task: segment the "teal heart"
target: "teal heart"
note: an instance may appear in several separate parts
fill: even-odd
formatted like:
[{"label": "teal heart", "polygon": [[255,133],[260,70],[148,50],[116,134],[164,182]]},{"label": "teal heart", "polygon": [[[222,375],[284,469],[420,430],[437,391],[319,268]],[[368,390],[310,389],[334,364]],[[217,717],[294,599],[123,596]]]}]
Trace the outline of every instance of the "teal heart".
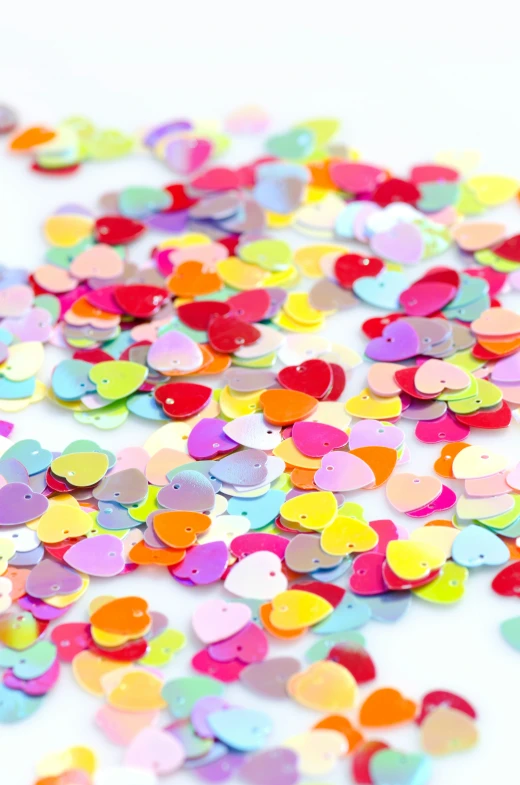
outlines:
[{"label": "teal heart", "polygon": [[283,159],[296,160],[304,158],[311,154],[315,146],[315,138],[313,133],[307,129],[297,128],[283,134],[275,135],[268,139],[266,145],[267,150],[270,154]]},{"label": "teal heart", "polygon": [[120,333],[117,337],[103,344],[103,351],[111,355],[114,359],[118,359],[127,349],[135,343],[134,339],[132,338],[130,330],[120,332]]},{"label": "teal heart", "polygon": [[24,439],[11,446],[2,456],[3,460],[10,458],[14,458],[24,465],[29,475],[34,475],[46,470],[49,466],[52,460],[52,453],[48,450],[44,449],[37,440],[29,439]]},{"label": "teal heart", "polygon": [[4,724],[8,724],[24,720],[32,715],[40,706],[45,696],[38,697],[34,696],[30,696],[21,691],[11,689],[0,683],[0,723]]},{"label": "teal heart", "polygon": [[[488,526],[489,529],[499,534],[504,537],[516,539],[516,538],[520,537],[520,518],[517,518],[513,523],[506,527],[502,529],[495,529],[491,526]],[[488,523],[486,521],[484,524]]]},{"label": "teal heart", "polygon": [[237,708],[230,708],[211,713],[207,717],[207,722],[217,739],[235,750],[242,752],[254,751],[263,748],[272,729],[272,721],[269,715],[259,711]]},{"label": "teal heart", "polygon": [[54,369],[51,380],[52,389],[58,399],[65,401],[78,401],[84,396],[96,391],[96,384],[90,381],[89,375],[92,368],[92,364],[82,360],[72,359],[64,359]]},{"label": "teal heart", "polygon": [[427,785],[432,775],[432,768],[431,759],[423,754],[407,754],[391,749],[386,749],[375,753],[369,761],[369,772],[373,785]]},{"label": "teal heart", "polygon": [[155,421],[163,421],[171,419],[164,413],[163,408],[155,401],[153,392],[148,393],[137,393],[129,397],[126,402],[127,408],[131,413],[144,419]]},{"label": "teal heart", "polygon": [[115,465],[116,457],[114,453],[108,450],[101,448],[95,441],[86,439],[79,439],[72,442],[62,451],[62,455],[78,453],[87,453],[92,452],[105,454],[108,459],[108,471]]},{"label": "teal heart", "polygon": [[363,626],[368,622],[371,617],[371,611],[368,605],[362,600],[347,592],[340,603],[326,619],[313,627],[313,633],[321,635],[326,635],[355,629]]},{"label": "teal heart", "polygon": [[497,566],[507,563],[510,557],[509,551],[506,545],[496,534],[481,526],[475,524],[471,524],[457,535],[452,547],[452,557],[455,562],[463,566],[470,568],[482,566]]},{"label": "teal heart", "polygon": [[449,319],[458,319],[465,322],[471,322],[475,320],[486,310],[490,307],[490,299],[488,295],[485,295],[479,299],[460,307],[453,309],[451,307],[443,310],[443,314]]},{"label": "teal heart", "polygon": [[398,311],[400,308],[399,301],[399,297],[408,285],[406,276],[402,273],[390,270],[384,270],[379,275],[372,277],[361,277],[354,281],[353,286],[354,293],[362,300],[371,305],[391,311]]},{"label": "teal heart", "polygon": [[437,212],[449,206],[455,205],[459,198],[460,190],[460,186],[458,182],[438,181],[440,182],[422,183],[419,188],[421,197],[416,207],[423,212]]},{"label": "teal heart", "polygon": [[40,294],[35,297],[33,305],[44,309],[50,314],[52,320],[52,324],[55,324],[58,320],[61,308],[59,299],[55,295],[49,294]]},{"label": "teal heart", "polygon": [[354,238],[354,222],[359,211],[365,208],[367,202],[359,201],[354,201],[347,204],[336,219],[335,230],[336,235],[345,239],[350,239]]},{"label": "teal heart", "polygon": [[55,661],[57,656],[57,650],[55,645],[49,641],[41,640],[31,646],[21,651],[17,651],[4,647],[0,647],[0,667],[12,668],[14,675],[21,679],[28,680],[37,678],[48,671]]},{"label": "teal heart", "polygon": [[175,719],[184,719],[190,717],[193,708],[196,702],[202,698],[212,696],[220,697],[224,692],[224,684],[210,677],[202,676],[195,676],[191,677],[183,677],[167,682],[162,689],[162,696],[167,703],[170,712]]},{"label": "teal heart", "polygon": [[250,521],[251,525],[251,530],[256,530],[264,527],[275,520],[279,513],[281,505],[284,503],[286,494],[282,491],[272,489],[262,496],[254,498],[231,497],[228,504],[227,514],[232,515],[242,515]]},{"label": "teal heart", "polygon": [[136,186],[125,188],[119,195],[118,205],[120,213],[127,218],[136,219],[143,219],[155,213],[168,209],[172,203],[172,198],[170,193],[157,188]]},{"label": "teal heart", "polygon": [[239,602],[246,605],[250,608],[252,613],[251,620],[254,623],[262,626],[260,615],[260,609],[264,602],[260,600],[256,600],[240,598],[236,597],[226,601],[229,603]]},{"label": "teal heart", "polygon": [[353,631],[345,631],[328,635],[315,643],[305,653],[305,658],[308,662],[313,663],[323,660],[328,659],[329,654],[333,647],[339,644],[346,643],[355,646],[363,648],[366,642],[364,637],[361,633]]},{"label": "teal heart", "polygon": [[509,645],[517,651],[520,651],[520,616],[503,621],[500,626],[500,630],[503,637]]},{"label": "teal heart", "polygon": [[0,327],[0,342],[1,342],[8,346],[12,344],[13,340],[13,336],[10,332],[5,329]]},{"label": "teal heart", "polygon": [[36,385],[36,376],[22,381],[12,381],[4,377],[0,377],[0,399],[17,400],[31,397],[35,391]]},{"label": "teal heart", "polygon": [[463,273],[460,278],[460,284],[456,296],[445,310],[451,310],[466,306],[480,299],[489,293],[489,284],[485,279]]}]

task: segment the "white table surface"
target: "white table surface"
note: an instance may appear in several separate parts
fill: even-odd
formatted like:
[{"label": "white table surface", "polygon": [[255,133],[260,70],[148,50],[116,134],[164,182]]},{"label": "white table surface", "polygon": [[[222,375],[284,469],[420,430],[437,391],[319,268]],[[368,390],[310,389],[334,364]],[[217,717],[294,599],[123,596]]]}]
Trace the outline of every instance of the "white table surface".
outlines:
[{"label": "white table surface", "polygon": [[[438,150],[479,148],[483,154],[481,171],[520,175],[517,150],[520,131],[517,91],[519,57],[513,7],[503,0],[480,7],[470,2],[423,4],[402,0],[386,4],[333,2],[310,3],[174,2],[124,3],[119,0],[75,5],[59,0],[43,3],[32,0],[2,9],[0,53],[0,99],[18,108],[24,124],[55,123],[73,112],[88,115],[99,124],[133,131],[175,116],[217,119],[244,103],[257,103],[272,112],[274,130],[311,116],[332,115],[343,119],[343,139],[361,150],[365,158],[405,174],[407,165],[430,160]],[[464,695],[478,708],[481,743],[473,752],[436,761],[431,785],[513,783],[517,759],[518,656],[499,638],[499,622],[518,613],[516,602],[491,593],[492,570],[472,572],[464,600],[455,607],[441,608],[415,599],[407,616],[393,626],[370,622],[362,631],[378,670],[377,686],[394,686],[416,701],[429,690],[446,688]],[[100,193],[136,184],[161,185],[176,179],[159,163],[145,156],[85,165],[79,174],[66,178],[45,178],[29,172],[24,161],[7,155],[0,150],[0,263],[31,268],[42,263],[45,248],[39,228],[47,214],[57,205],[75,200],[93,208]],[[30,785],[36,761],[47,752],[78,744],[92,745],[104,765],[120,761],[121,750],[106,742],[92,720],[100,701],[80,691],[65,665],[59,682],[37,714],[26,723],[0,727],[0,781],[6,785]],[[143,568],[118,582],[93,580],[89,591],[65,620],[85,620],[88,601],[98,593],[141,594],[153,608],[168,614],[172,627],[188,631],[193,610],[203,597],[223,593],[223,589],[189,590],[175,584],[166,572]],[[117,431],[102,432],[86,427],[45,401],[13,416],[15,439],[37,437],[45,447],[60,449],[76,437],[92,438],[112,449],[143,442],[156,426],[132,417]],[[310,727],[319,716],[291,702],[262,701],[235,684],[225,690],[233,703],[265,708],[275,718],[273,744]],[[366,343],[357,326],[375,311],[362,306],[330,319],[323,334],[361,351]],[[519,427],[513,423],[507,432],[471,433],[470,441],[504,450],[514,463]],[[413,423],[403,421],[416,472],[431,472],[440,447],[420,444],[413,435]],[[399,524],[404,521],[390,510],[381,491],[353,494],[372,519],[390,516]],[[418,750],[418,732],[413,725],[399,730],[366,735],[382,738],[407,751]],[[258,153],[262,141],[254,136],[235,145],[225,161],[244,162]],[[190,644],[166,669],[167,678],[187,673],[196,642],[190,636]],[[310,635],[297,644],[271,644],[271,654],[301,654],[315,638]],[[349,763],[343,762],[319,783],[349,783]],[[519,228],[518,205],[493,212],[507,220],[511,233]],[[131,251],[134,260],[144,261],[155,237],[150,234]],[[39,375],[46,381],[62,353],[48,347],[46,366]],[[366,364],[349,378],[349,395],[364,387]],[[199,780],[185,771],[173,780],[188,784]],[[462,267],[456,252],[450,251],[441,260]],[[519,294],[503,297],[505,305],[518,309]],[[313,241],[288,234],[295,247]],[[425,264],[409,274],[412,279],[428,268]]]}]

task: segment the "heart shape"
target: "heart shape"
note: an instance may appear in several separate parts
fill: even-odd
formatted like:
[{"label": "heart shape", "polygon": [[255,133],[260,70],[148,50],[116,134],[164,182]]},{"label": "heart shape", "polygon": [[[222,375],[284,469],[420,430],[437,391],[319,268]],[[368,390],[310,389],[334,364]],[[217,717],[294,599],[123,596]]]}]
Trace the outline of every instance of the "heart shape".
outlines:
[{"label": "heart shape", "polygon": [[110,401],[118,400],[127,396],[139,389],[148,376],[148,368],[137,363],[126,361],[113,361],[111,362],[102,362],[92,367],[89,376],[90,380],[96,385],[97,393],[103,398]]},{"label": "heart shape", "polygon": [[[422,442],[430,444],[444,441],[450,443],[464,440],[468,435],[470,430],[469,425],[459,421],[459,416],[455,417],[451,412],[447,411],[441,417],[431,420],[418,422],[415,431],[416,437]],[[469,417],[465,415],[465,420]]]},{"label": "heart shape", "polygon": [[218,541],[200,544],[188,551],[182,563],[168,568],[171,576],[184,581],[189,581],[189,585],[207,585],[221,579],[227,569],[229,557],[228,548],[224,542]]},{"label": "heart shape", "polygon": [[296,422],[293,426],[291,434],[295,445],[300,452],[309,457],[318,458],[323,457],[332,450],[339,449],[347,444],[349,440],[349,436],[339,428],[324,423],[316,422]]},{"label": "heart shape", "polygon": [[478,741],[478,732],[473,719],[463,712],[451,707],[440,706],[428,714],[421,724],[420,730],[421,744],[424,751],[430,755],[439,756],[467,750],[475,746]]},{"label": "heart shape", "polygon": [[484,409],[471,414],[456,414],[456,419],[459,425],[467,428],[472,427],[488,430],[507,428],[511,421],[512,417],[512,413],[510,408],[506,402],[502,401],[498,406],[491,409]]},{"label": "heart shape", "polygon": [[[200,512],[213,509],[215,502],[215,493],[212,483],[199,471],[186,469],[182,469],[174,475],[170,483],[159,490],[156,498],[159,505],[170,510],[182,510]],[[150,508],[150,512],[158,508]]]},{"label": "heart shape", "polygon": [[215,315],[211,320],[208,327],[208,338],[211,346],[216,352],[230,353],[238,351],[240,348],[254,344],[260,339],[261,333],[259,329],[246,321],[237,317],[231,312],[224,315]]},{"label": "heart shape", "polygon": [[444,565],[446,558],[445,552],[437,546],[410,540],[394,540],[388,544],[386,556],[388,565],[394,574],[405,581],[416,581],[426,577],[433,571],[437,570]]},{"label": "heart shape", "polygon": [[215,643],[232,637],[246,626],[251,620],[251,608],[244,603],[237,602],[227,603],[221,600],[211,599],[198,606],[192,617],[192,625],[197,636],[203,643],[208,644]]},{"label": "heart shape", "polygon": [[141,222],[117,215],[99,217],[95,223],[95,232],[97,242],[113,245],[125,245],[137,239],[147,228]]},{"label": "heart shape", "polygon": [[319,569],[327,569],[335,567],[342,561],[341,557],[333,556],[324,552],[321,546],[319,535],[299,534],[291,540],[285,551],[285,562],[288,567],[295,572],[300,573],[304,573],[313,572]]},{"label": "heart shape", "polygon": [[298,495],[286,500],[280,509],[280,515],[284,521],[293,522],[306,529],[320,530],[333,521],[337,514],[337,503],[336,499],[332,493],[328,491],[319,491],[315,493]]},{"label": "heart shape", "polygon": [[299,766],[299,757],[294,751],[281,747],[260,752],[248,758],[240,769],[240,776],[242,780],[250,785],[263,785],[267,781],[281,785],[296,785],[300,779]]},{"label": "heart shape", "polygon": [[386,585],[383,579],[382,568],[385,558],[385,553],[377,552],[379,553],[366,553],[356,557],[353,563],[353,572],[349,579],[349,588],[355,593],[365,596],[381,594],[387,591]]},{"label": "heart shape", "polygon": [[457,602],[463,597],[465,590],[465,583],[469,571],[465,568],[452,562],[447,562],[436,577],[425,585],[413,589],[414,594],[424,600],[441,604],[451,604]]},{"label": "heart shape", "polygon": [[198,512],[179,510],[177,511],[161,511],[154,514],[153,521],[153,531],[160,541],[171,548],[184,549],[191,547],[197,543],[197,535],[206,532],[209,528],[211,524],[211,518],[207,515]]},{"label": "heart shape", "polygon": [[388,501],[394,508],[400,512],[408,512],[425,506],[438,497],[442,490],[442,483],[437,478],[428,476],[420,476],[410,473],[404,473],[391,476],[386,486],[386,493]]},{"label": "heart shape", "polygon": [[300,662],[296,659],[292,657],[275,657],[259,662],[253,662],[241,671],[240,676],[240,681],[247,687],[257,693],[273,698],[283,698],[287,697],[286,684],[292,676],[300,671]]},{"label": "heart shape", "polygon": [[520,316],[514,312],[508,309],[500,307],[492,307],[483,311],[478,318],[472,321],[471,328],[475,335],[486,338],[514,336],[520,333]]},{"label": "heart shape", "polygon": [[316,484],[321,490],[343,492],[355,490],[366,487],[375,482],[375,477],[369,466],[357,456],[343,451],[336,451],[326,454],[322,460],[321,468],[315,473],[314,480]]},{"label": "heart shape", "polygon": [[520,563],[515,562],[503,569],[496,575],[492,582],[491,587],[496,593],[502,596],[517,596],[520,592]]},{"label": "heart shape", "polygon": [[366,650],[361,647],[352,646],[344,644],[336,644],[329,652],[328,659],[341,665],[351,673],[358,685],[366,683],[376,678],[376,670],[372,659]]},{"label": "heart shape", "polygon": [[212,468],[212,473],[218,479],[231,485],[246,486],[252,486],[259,485],[266,480],[268,472],[266,467],[267,457],[263,451],[256,449],[248,449],[226,456],[214,464]]},{"label": "heart shape", "polygon": [[446,707],[453,708],[465,713],[471,718],[476,719],[477,715],[474,709],[468,701],[456,694],[448,691],[441,690],[428,693],[423,697],[419,713],[415,720],[419,726],[429,714],[441,707]]},{"label": "heart shape", "polygon": [[371,193],[379,184],[387,179],[387,173],[378,167],[368,164],[348,161],[333,163],[330,168],[330,176],[337,187],[341,190],[355,194],[366,193]]},{"label": "heart shape", "polygon": [[264,660],[268,652],[268,642],[265,634],[262,629],[253,623],[249,623],[241,630],[231,637],[223,641],[210,645],[208,650],[211,657],[220,662],[228,662],[234,659],[237,659],[246,664]]},{"label": "heart shape", "polygon": [[373,728],[382,727],[387,727],[412,721],[415,718],[417,707],[413,701],[406,698],[397,690],[392,688],[381,688],[376,690],[367,697],[360,708],[359,719],[360,723],[364,726]]},{"label": "heart shape", "polygon": [[213,143],[208,139],[193,137],[189,131],[180,135],[168,142],[164,151],[164,157],[167,164],[175,173],[184,176],[192,174],[201,168],[209,159],[213,151]]},{"label": "heart shape", "polygon": [[121,540],[113,535],[98,535],[98,536],[84,539],[76,543],[69,548],[64,556],[64,560],[72,567],[80,572],[99,577],[110,577],[120,574],[125,566],[123,547]]},{"label": "heart shape", "polygon": [[345,556],[353,552],[362,552],[371,550],[377,546],[378,536],[375,530],[374,530],[364,522],[360,521],[355,518],[338,515],[333,522],[326,526],[321,535],[320,545],[325,552],[332,555]]},{"label": "heart shape", "polygon": [[299,420],[304,420],[316,409],[318,402],[315,398],[307,394],[290,390],[265,390],[260,397],[260,403],[263,408],[263,413],[266,420],[275,425],[279,425],[283,426],[292,424]]},{"label": "heart shape", "polygon": [[267,736],[271,733],[272,723],[268,715],[262,712],[237,708],[229,708],[224,710],[219,710],[207,716],[208,724],[217,739],[236,750],[241,752],[254,751],[264,746]]},{"label": "heart shape", "polygon": [[424,395],[440,395],[445,389],[458,391],[466,389],[470,384],[470,377],[464,370],[450,363],[446,363],[441,360],[430,359],[419,366],[414,381],[418,391]]},{"label": "heart shape", "polygon": [[326,396],[332,385],[332,371],[328,362],[318,359],[310,359],[296,366],[289,366],[282,369],[278,374],[278,381],[284,388],[307,394],[315,398],[320,399]]},{"label": "heart shape", "polygon": [[389,749],[377,750],[369,762],[369,771],[370,781],[375,785],[386,785],[392,783],[406,785],[424,785],[431,780],[432,766],[428,756],[420,754],[406,754],[396,750]]},{"label": "heart shape", "polygon": [[162,405],[164,412],[170,417],[176,419],[186,419],[196,414],[206,407],[210,401],[213,393],[212,389],[204,385],[184,382],[176,382],[161,385],[155,388],[154,393],[155,400]]},{"label": "heart shape", "polygon": [[358,693],[357,685],[353,676],[347,669],[335,662],[328,660],[324,660],[312,664],[302,671],[292,676],[289,680],[287,690],[291,697],[301,705],[322,712],[342,712],[353,707],[356,701]]},{"label": "heart shape", "polygon": [[158,728],[149,727],[143,729],[134,737],[125,751],[124,764],[151,771],[158,775],[170,774],[181,767],[185,759],[185,751],[179,740],[169,732]]},{"label": "heart shape", "polygon": [[353,291],[359,298],[375,307],[382,308],[386,310],[398,310],[399,306],[399,297],[407,285],[405,276],[401,273],[385,269],[378,276],[372,277],[361,277],[354,281],[353,286]]},{"label": "heart shape", "polygon": [[363,277],[375,277],[384,270],[384,264],[381,259],[374,257],[368,257],[363,255],[351,253],[341,254],[335,261],[334,266],[334,274],[339,284],[344,288],[350,290],[357,279]]},{"label": "heart shape", "polygon": [[506,564],[510,557],[509,551],[505,543],[495,534],[478,525],[471,524],[462,530],[455,540],[452,547],[452,558],[456,563],[469,568],[477,567],[482,565],[491,566]]},{"label": "heart shape", "polygon": [[246,599],[271,600],[287,589],[287,579],[282,571],[280,559],[275,554],[265,551],[259,551],[248,556],[233,565],[226,578],[224,588],[231,593]]},{"label": "heart shape", "polygon": [[399,223],[388,230],[373,235],[370,239],[370,246],[373,252],[384,259],[402,264],[415,264],[422,259],[425,248],[424,240],[420,230],[415,224],[409,223]]},{"label": "heart shape", "polygon": [[314,593],[298,589],[293,589],[279,594],[272,599],[272,610],[270,616],[270,623],[276,628],[283,631],[291,631],[309,627],[320,622],[332,612],[333,606],[322,597]]}]

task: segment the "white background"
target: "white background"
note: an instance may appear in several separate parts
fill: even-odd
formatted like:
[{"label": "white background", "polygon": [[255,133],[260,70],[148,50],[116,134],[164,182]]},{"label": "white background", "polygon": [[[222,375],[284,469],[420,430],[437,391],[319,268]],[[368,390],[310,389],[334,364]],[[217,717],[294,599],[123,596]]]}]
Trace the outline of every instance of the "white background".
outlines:
[{"label": "white background", "polygon": [[[99,125],[132,131],[177,116],[217,119],[244,103],[257,103],[271,112],[275,130],[310,116],[333,115],[343,119],[343,139],[362,150],[364,158],[404,174],[408,164],[430,160],[439,149],[481,149],[483,171],[520,175],[518,91],[519,57],[513,4],[500,0],[479,6],[472,2],[415,3],[407,0],[386,3],[318,2],[171,2],[124,3],[119,0],[83,3],[29,1],[5,4],[0,25],[0,100],[16,106],[24,123],[55,123],[71,113],[88,115]],[[446,688],[461,693],[477,707],[482,742],[473,752],[436,761],[432,785],[511,783],[517,779],[518,656],[499,638],[499,622],[518,613],[516,601],[496,597],[489,588],[493,572],[472,573],[464,600],[456,607],[441,609],[415,599],[408,615],[393,627],[372,622],[362,631],[378,669],[378,686],[396,686],[414,700],[431,689]],[[0,262],[32,268],[42,262],[44,247],[39,228],[47,213],[60,204],[77,200],[92,208],[101,193],[135,184],[162,185],[175,179],[158,163],[144,156],[111,163],[91,163],[71,178],[44,178],[28,171],[25,162],[0,152]],[[92,720],[99,701],[80,692],[65,666],[59,683],[36,716],[24,724],[0,727],[0,780],[8,785],[28,785],[33,779],[35,762],[46,752],[81,743],[93,746],[104,764],[120,761],[121,751],[106,743]],[[80,425],[45,401],[15,417],[15,438],[37,437],[49,448],[62,449],[72,438],[90,437],[113,449],[143,442],[154,426],[131,418],[120,430],[102,433]],[[188,632],[191,613],[201,598],[221,590],[186,590],[158,571],[143,569],[120,581],[93,581],[88,595],[141,593],[153,608],[167,613],[174,627]],[[288,701],[263,705],[276,721],[273,743],[310,727],[319,716]],[[356,327],[370,312],[362,307],[330,320],[325,334],[361,350],[365,343]],[[513,461],[519,428],[514,423],[507,433],[472,434],[471,441],[504,449]],[[415,471],[429,472],[440,448],[419,444],[405,421]],[[418,749],[418,734],[413,726],[377,735],[410,752]],[[373,519],[391,514],[382,491],[355,495]],[[238,163],[258,153],[259,140],[238,143],[227,160]],[[167,669],[168,676],[187,674],[194,640]],[[263,703],[235,684],[226,691],[233,703],[261,707]],[[349,763],[343,762],[319,783],[349,782]],[[272,654],[302,652],[316,639],[309,635],[300,645],[271,645]],[[364,365],[349,380],[349,394],[359,392],[367,373]],[[518,229],[518,209],[514,204],[503,212],[512,233]],[[88,598],[84,598],[66,620],[86,619]],[[137,261],[144,260],[153,241],[148,237],[132,254]],[[45,381],[59,355],[49,350]],[[518,307],[518,294],[503,298],[509,307]],[[183,772],[175,780],[187,784],[198,780]],[[461,267],[454,252],[442,258]]]}]

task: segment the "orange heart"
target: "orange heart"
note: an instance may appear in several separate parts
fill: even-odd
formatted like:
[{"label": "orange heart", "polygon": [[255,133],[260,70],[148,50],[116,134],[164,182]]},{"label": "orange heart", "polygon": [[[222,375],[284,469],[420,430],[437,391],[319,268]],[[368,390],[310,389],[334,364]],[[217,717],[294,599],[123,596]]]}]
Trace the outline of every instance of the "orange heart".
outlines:
[{"label": "orange heart", "polygon": [[128,556],[131,562],[141,565],[150,565],[171,566],[180,563],[186,555],[186,551],[178,549],[164,548],[151,548],[146,545],[144,541],[140,541],[135,545],[131,549]]},{"label": "orange heart", "polygon": [[315,729],[321,729],[334,730],[342,734],[348,742],[348,754],[352,753],[358,745],[364,741],[364,737],[362,735],[344,715],[329,715],[321,720],[312,727]]},{"label": "orange heart", "polygon": [[412,701],[405,698],[398,690],[391,688],[382,688],[375,691],[366,698],[360,709],[359,720],[361,725],[368,727],[383,727],[395,725],[413,721],[416,715],[417,705]]},{"label": "orange heart", "polygon": [[520,347],[520,337],[514,337],[516,338],[497,340],[485,340],[479,337],[479,344],[484,348],[498,355],[502,355],[514,352]]},{"label": "orange heart", "polygon": [[281,639],[296,639],[301,637],[308,632],[308,628],[305,628],[297,630],[280,630],[272,625],[270,618],[274,606],[270,602],[261,605],[258,611],[259,617],[264,629],[274,637]]},{"label": "orange heart", "polygon": [[10,140],[10,150],[14,152],[25,152],[36,146],[43,144],[50,141],[56,137],[56,132],[41,126],[34,126],[23,131]]},{"label": "orange heart", "polygon": [[10,594],[12,602],[14,602],[25,595],[25,585],[31,570],[8,566],[4,576],[10,580],[12,584],[12,589]]},{"label": "orange heart", "polygon": [[[215,353],[208,344],[199,344],[199,346],[203,355],[203,364],[199,369],[193,372],[186,374],[186,376],[209,375],[214,375],[219,374],[227,370],[231,364],[231,359],[229,355]],[[208,358],[208,362],[206,364],[206,358]]]},{"label": "orange heart", "polygon": [[137,637],[144,636],[150,628],[152,620],[147,612],[148,608],[147,602],[142,598],[134,596],[130,596],[112,600],[103,605],[91,615],[91,625],[109,634]]},{"label": "orange heart", "polygon": [[298,467],[291,472],[291,483],[297,488],[303,490],[317,490],[317,487],[314,483],[315,469],[298,468]]},{"label": "orange heart", "polygon": [[440,457],[434,464],[434,471],[443,478],[454,479],[452,468],[453,462],[457,454],[470,445],[464,442],[453,442],[445,445],[441,450]]},{"label": "orange heart", "polygon": [[263,413],[266,420],[272,424],[281,426],[290,425],[299,420],[305,419],[315,410],[318,404],[317,399],[305,393],[291,390],[281,389],[265,390],[260,397],[259,401],[263,409]]},{"label": "orange heart", "polygon": [[91,324],[97,326],[94,320],[100,320],[100,321],[118,324],[120,320],[118,316],[108,312],[106,312],[90,304],[85,295],[74,302],[68,313],[72,313],[81,320],[85,320],[85,324]]},{"label": "orange heart", "polygon": [[432,526],[444,527],[449,528],[456,528],[451,520],[443,519],[436,519],[428,522],[424,524],[425,527]]},{"label": "orange heart", "polygon": [[180,265],[175,271],[167,280],[167,287],[170,292],[177,296],[186,297],[193,297],[198,295],[209,294],[218,291],[222,288],[222,281],[218,273],[204,272],[204,264],[197,261],[187,261]]},{"label": "orange heart", "polygon": [[330,190],[337,190],[337,187],[333,181],[330,174],[330,168],[331,164],[339,162],[339,159],[327,159],[322,161],[310,163],[307,164],[307,169],[309,170],[311,177],[310,185],[319,188]]},{"label": "orange heart", "polygon": [[398,455],[395,449],[382,446],[368,446],[354,449],[349,452],[362,460],[371,468],[375,478],[375,483],[369,486],[369,489],[376,488],[380,486],[387,481],[396,466]]},{"label": "orange heart", "polygon": [[180,511],[165,511],[155,515],[153,521],[153,528],[158,538],[167,545],[175,549],[186,549],[196,544],[197,540],[197,534],[207,531],[211,524],[211,518],[207,515],[198,512]]},{"label": "orange heart", "polygon": [[397,511],[406,513],[420,508],[428,504],[439,496],[442,490],[442,483],[435,477],[425,475],[421,476],[410,473],[394,474],[389,480],[386,486],[386,495],[389,502]]}]

